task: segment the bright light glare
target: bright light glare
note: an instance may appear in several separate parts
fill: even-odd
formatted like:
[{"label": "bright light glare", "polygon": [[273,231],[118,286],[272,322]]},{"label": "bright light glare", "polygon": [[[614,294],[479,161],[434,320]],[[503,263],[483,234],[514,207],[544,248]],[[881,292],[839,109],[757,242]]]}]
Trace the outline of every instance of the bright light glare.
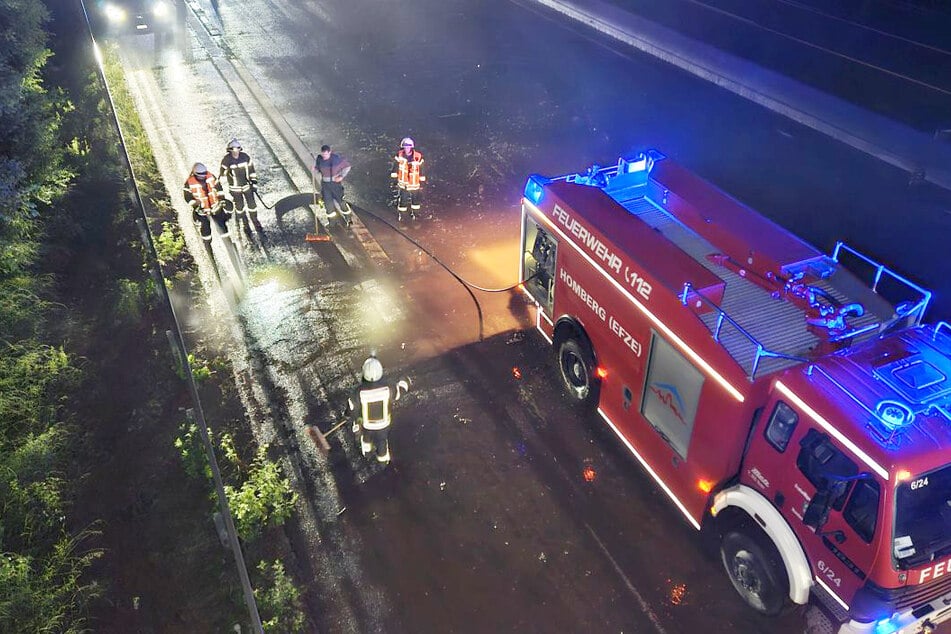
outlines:
[{"label": "bright light glare", "polygon": [[154,3],[152,10],[154,15],[158,18],[163,18],[167,17],[170,13],[170,9],[168,3],[161,0]]},{"label": "bright light glare", "polygon": [[117,23],[121,23],[125,21],[127,17],[127,13],[124,8],[113,4],[107,4],[104,8],[105,15],[110,22]]}]

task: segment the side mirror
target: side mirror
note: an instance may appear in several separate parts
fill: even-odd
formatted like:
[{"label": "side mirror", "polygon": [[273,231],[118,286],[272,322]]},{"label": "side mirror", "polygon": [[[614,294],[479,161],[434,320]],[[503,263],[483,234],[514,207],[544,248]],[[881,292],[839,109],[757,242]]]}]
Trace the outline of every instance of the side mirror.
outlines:
[{"label": "side mirror", "polygon": [[813,497],[806,507],[803,514],[803,523],[808,526],[818,530],[827,522],[831,503],[831,495],[829,489],[821,489],[815,493]]}]

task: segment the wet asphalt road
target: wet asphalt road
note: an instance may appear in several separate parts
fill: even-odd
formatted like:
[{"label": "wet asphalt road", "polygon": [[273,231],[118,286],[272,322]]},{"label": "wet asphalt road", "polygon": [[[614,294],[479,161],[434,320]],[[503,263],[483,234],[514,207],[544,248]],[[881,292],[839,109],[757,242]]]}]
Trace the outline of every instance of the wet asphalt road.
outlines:
[{"label": "wet asphalt road", "polygon": [[[356,165],[347,187],[363,221],[393,261],[382,267],[371,262],[348,231],[334,229],[334,243],[303,244],[310,217],[298,208],[278,217],[262,210],[266,236],[241,240],[250,289],[215,335],[232,341],[238,385],[259,439],[284,446],[294,481],[307,495],[293,540],[299,553],[298,573],[311,580],[307,602],[321,631],[803,632],[813,624],[809,610],[793,610],[777,620],[758,619],[734,594],[718,562],[666,498],[598,419],[571,410],[561,398],[547,348],[529,329],[524,302],[513,293],[480,294],[485,341],[480,343],[473,302],[452,278],[391,228],[387,158],[402,135],[413,135],[430,165],[425,218],[402,228],[465,277],[482,286],[503,287],[516,282],[518,201],[525,174],[575,171],[637,148],[655,146],[822,248],[842,237],[940,290],[937,315],[948,315],[948,265],[940,256],[951,220],[950,195],[926,186],[909,186],[905,175],[639,54],[629,53],[524,1],[419,0],[411,4],[369,0],[220,2],[219,39],[192,21],[194,63],[140,71],[139,97],[154,111],[150,133],[166,144],[166,181],[177,188],[185,165],[199,157],[212,162],[227,139],[238,134],[257,160],[265,198],[272,202],[310,181],[248,94],[228,86],[216,40],[225,42],[308,147],[330,142]],[[391,376],[410,375],[414,392],[397,406],[392,442],[394,463],[384,471],[362,461],[347,430],[332,435],[329,459],[317,456],[301,431],[306,422],[329,430],[356,369],[370,348],[376,348]],[[231,313],[214,292],[208,311],[223,324]]]}]

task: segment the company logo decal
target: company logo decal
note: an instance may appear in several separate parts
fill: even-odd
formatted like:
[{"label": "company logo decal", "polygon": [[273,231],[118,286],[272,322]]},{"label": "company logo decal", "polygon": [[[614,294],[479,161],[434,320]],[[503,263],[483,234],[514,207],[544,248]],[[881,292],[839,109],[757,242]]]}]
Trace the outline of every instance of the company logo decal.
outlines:
[{"label": "company logo decal", "polygon": [[660,383],[652,383],[649,387],[650,391],[663,403],[668,407],[681,423],[686,424],[684,417],[685,406],[676,386],[670,384]]}]

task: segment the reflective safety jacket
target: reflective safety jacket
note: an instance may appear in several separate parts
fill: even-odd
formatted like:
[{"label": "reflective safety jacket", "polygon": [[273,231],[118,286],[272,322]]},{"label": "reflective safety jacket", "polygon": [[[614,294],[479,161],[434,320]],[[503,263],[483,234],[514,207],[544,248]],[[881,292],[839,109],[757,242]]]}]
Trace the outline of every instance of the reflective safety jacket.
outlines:
[{"label": "reflective safety jacket", "polygon": [[395,169],[394,173],[397,180],[397,184],[400,189],[412,190],[416,190],[420,189],[421,183],[425,181],[425,177],[421,173],[421,167],[424,161],[422,154],[414,149],[410,156],[401,151],[395,158]]},{"label": "reflective safety jacket", "polygon": [[221,162],[219,178],[225,178],[230,192],[246,192],[250,190],[252,186],[257,185],[257,178],[255,168],[252,160],[249,155],[244,152],[240,152],[237,158],[233,157],[229,151],[224,157]]},{"label": "reflective safety jacket", "polygon": [[348,404],[352,413],[358,413],[364,429],[370,431],[378,431],[388,428],[392,421],[391,408],[391,402],[399,400],[402,392],[408,390],[408,384],[406,380],[400,380],[393,389],[382,381],[368,382],[364,380],[356,392],[353,398],[349,399]]},{"label": "reflective safety jacket", "polygon": [[183,188],[184,200],[190,204],[197,200],[196,212],[202,215],[206,215],[212,211],[221,199],[219,195],[221,191],[221,186],[217,179],[209,172],[204,182],[200,180],[192,173],[186,181]]}]

